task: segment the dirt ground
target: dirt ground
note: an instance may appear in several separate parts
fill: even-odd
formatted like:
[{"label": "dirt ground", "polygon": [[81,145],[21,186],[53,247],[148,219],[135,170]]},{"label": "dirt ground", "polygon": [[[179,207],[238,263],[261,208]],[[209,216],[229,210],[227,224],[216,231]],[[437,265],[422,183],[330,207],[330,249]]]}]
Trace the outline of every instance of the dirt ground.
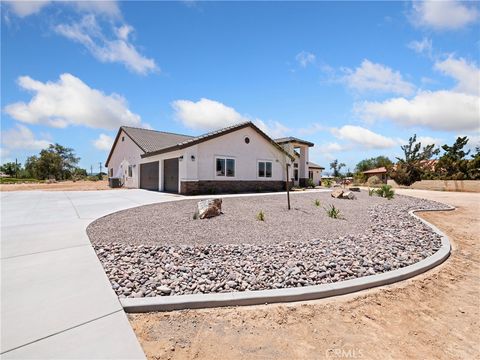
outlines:
[{"label": "dirt ground", "polygon": [[420,215],[447,233],[453,244],[452,255],[445,263],[427,273],[401,283],[339,297],[308,302],[231,308],[178,311],[165,313],[133,314],[128,316],[148,359],[340,359],[344,358],[371,359],[480,359],[480,248],[479,244],[480,204],[480,194],[452,193],[417,190],[398,190],[399,193],[423,197],[451,204],[458,208],[452,212],[425,213]]},{"label": "dirt ground", "polygon": [[75,191],[98,190],[109,190],[112,188],[108,187],[108,180],[103,180],[101,181],[65,181],[54,183],[35,183],[13,184],[0,184],[0,191],[16,191],[35,190],[58,191]]}]

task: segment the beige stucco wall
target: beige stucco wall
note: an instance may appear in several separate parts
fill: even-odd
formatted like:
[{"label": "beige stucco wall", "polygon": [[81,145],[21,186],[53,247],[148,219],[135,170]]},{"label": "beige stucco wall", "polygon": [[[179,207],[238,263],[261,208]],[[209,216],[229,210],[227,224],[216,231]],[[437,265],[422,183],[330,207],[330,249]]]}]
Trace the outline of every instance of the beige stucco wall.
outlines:
[{"label": "beige stucco wall", "polygon": [[[108,171],[113,168],[113,177],[120,177],[125,187],[131,188],[135,188],[139,187],[139,168],[140,156],[143,152],[131,139],[131,138],[122,131],[119,136],[113,153],[108,164]],[[132,177],[128,177],[128,165],[135,165],[132,169]],[[110,172],[107,173],[110,177]],[[124,139],[122,142],[122,136]]]},{"label": "beige stucco wall", "polygon": [[[426,190],[449,191],[472,192],[480,192],[480,180],[421,180],[423,181],[416,182],[410,186],[403,188],[419,189]],[[388,184],[394,187],[404,187],[399,185],[393,180],[388,180]]]},{"label": "beige stucco wall", "polygon": [[[198,144],[198,180],[214,180],[235,181],[248,180],[265,181],[285,180],[285,166],[286,156],[283,152],[276,148],[268,141],[251,128],[247,127],[211,140]],[[234,158],[236,166],[235,177],[217,177],[215,169],[215,156]],[[262,160],[272,162],[272,178],[258,178],[257,163]],[[248,136],[250,140],[249,144],[245,144],[244,138]]]},{"label": "beige stucco wall", "polygon": [[313,172],[313,180],[315,185],[318,186],[320,184],[321,178],[321,170],[319,169],[315,169],[311,168],[313,169],[308,169]]}]

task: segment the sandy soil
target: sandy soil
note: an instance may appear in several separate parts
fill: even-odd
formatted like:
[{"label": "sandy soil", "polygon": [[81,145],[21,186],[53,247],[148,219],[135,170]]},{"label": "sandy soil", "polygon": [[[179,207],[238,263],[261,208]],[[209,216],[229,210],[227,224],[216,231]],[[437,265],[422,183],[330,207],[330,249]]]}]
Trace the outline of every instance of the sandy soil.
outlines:
[{"label": "sandy soil", "polygon": [[107,179],[102,181],[65,181],[54,183],[37,183],[27,184],[29,183],[21,184],[0,184],[0,191],[16,191],[35,190],[58,191],[75,191],[98,190],[112,190],[108,187],[108,183]]},{"label": "sandy soil", "polygon": [[436,225],[449,235],[453,244],[452,256],[443,264],[430,272],[398,284],[335,298],[299,303],[184,311],[129,315],[130,321],[149,359],[337,359],[346,358],[385,359],[480,359],[480,252],[478,232],[480,220],[480,194],[450,193],[424,191],[400,190],[398,192],[448,203],[458,207],[454,212],[424,213],[423,217]]}]

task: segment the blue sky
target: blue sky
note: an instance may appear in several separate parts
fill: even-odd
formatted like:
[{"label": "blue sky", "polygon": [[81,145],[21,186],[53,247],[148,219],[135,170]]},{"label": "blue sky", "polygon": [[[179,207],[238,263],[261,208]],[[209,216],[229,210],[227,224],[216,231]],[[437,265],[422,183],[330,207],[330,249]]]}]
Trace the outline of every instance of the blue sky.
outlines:
[{"label": "blue sky", "polygon": [[310,159],[327,167],[331,159],[338,158],[352,169],[359,160],[376,155],[400,156],[400,146],[415,132],[424,143],[452,143],[458,135],[470,135],[472,145],[478,144],[480,121],[479,98],[480,8],[477,2],[144,2],[2,2],[1,41],[2,162],[26,158],[51,142],[73,147],[81,158],[80,166],[87,168],[105,160],[116,130],[122,124],[190,134],[198,134],[244,120],[251,120],[273,137],[292,135],[315,142]]}]

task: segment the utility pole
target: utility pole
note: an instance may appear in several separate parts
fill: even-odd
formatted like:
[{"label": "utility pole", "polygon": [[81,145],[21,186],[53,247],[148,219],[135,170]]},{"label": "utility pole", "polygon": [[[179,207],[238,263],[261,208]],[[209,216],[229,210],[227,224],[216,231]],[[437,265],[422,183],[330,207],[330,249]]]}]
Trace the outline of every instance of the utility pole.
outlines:
[{"label": "utility pole", "polygon": [[103,178],[102,173],[101,175],[102,171],[102,162],[99,162],[99,172],[98,176],[101,181]]}]

